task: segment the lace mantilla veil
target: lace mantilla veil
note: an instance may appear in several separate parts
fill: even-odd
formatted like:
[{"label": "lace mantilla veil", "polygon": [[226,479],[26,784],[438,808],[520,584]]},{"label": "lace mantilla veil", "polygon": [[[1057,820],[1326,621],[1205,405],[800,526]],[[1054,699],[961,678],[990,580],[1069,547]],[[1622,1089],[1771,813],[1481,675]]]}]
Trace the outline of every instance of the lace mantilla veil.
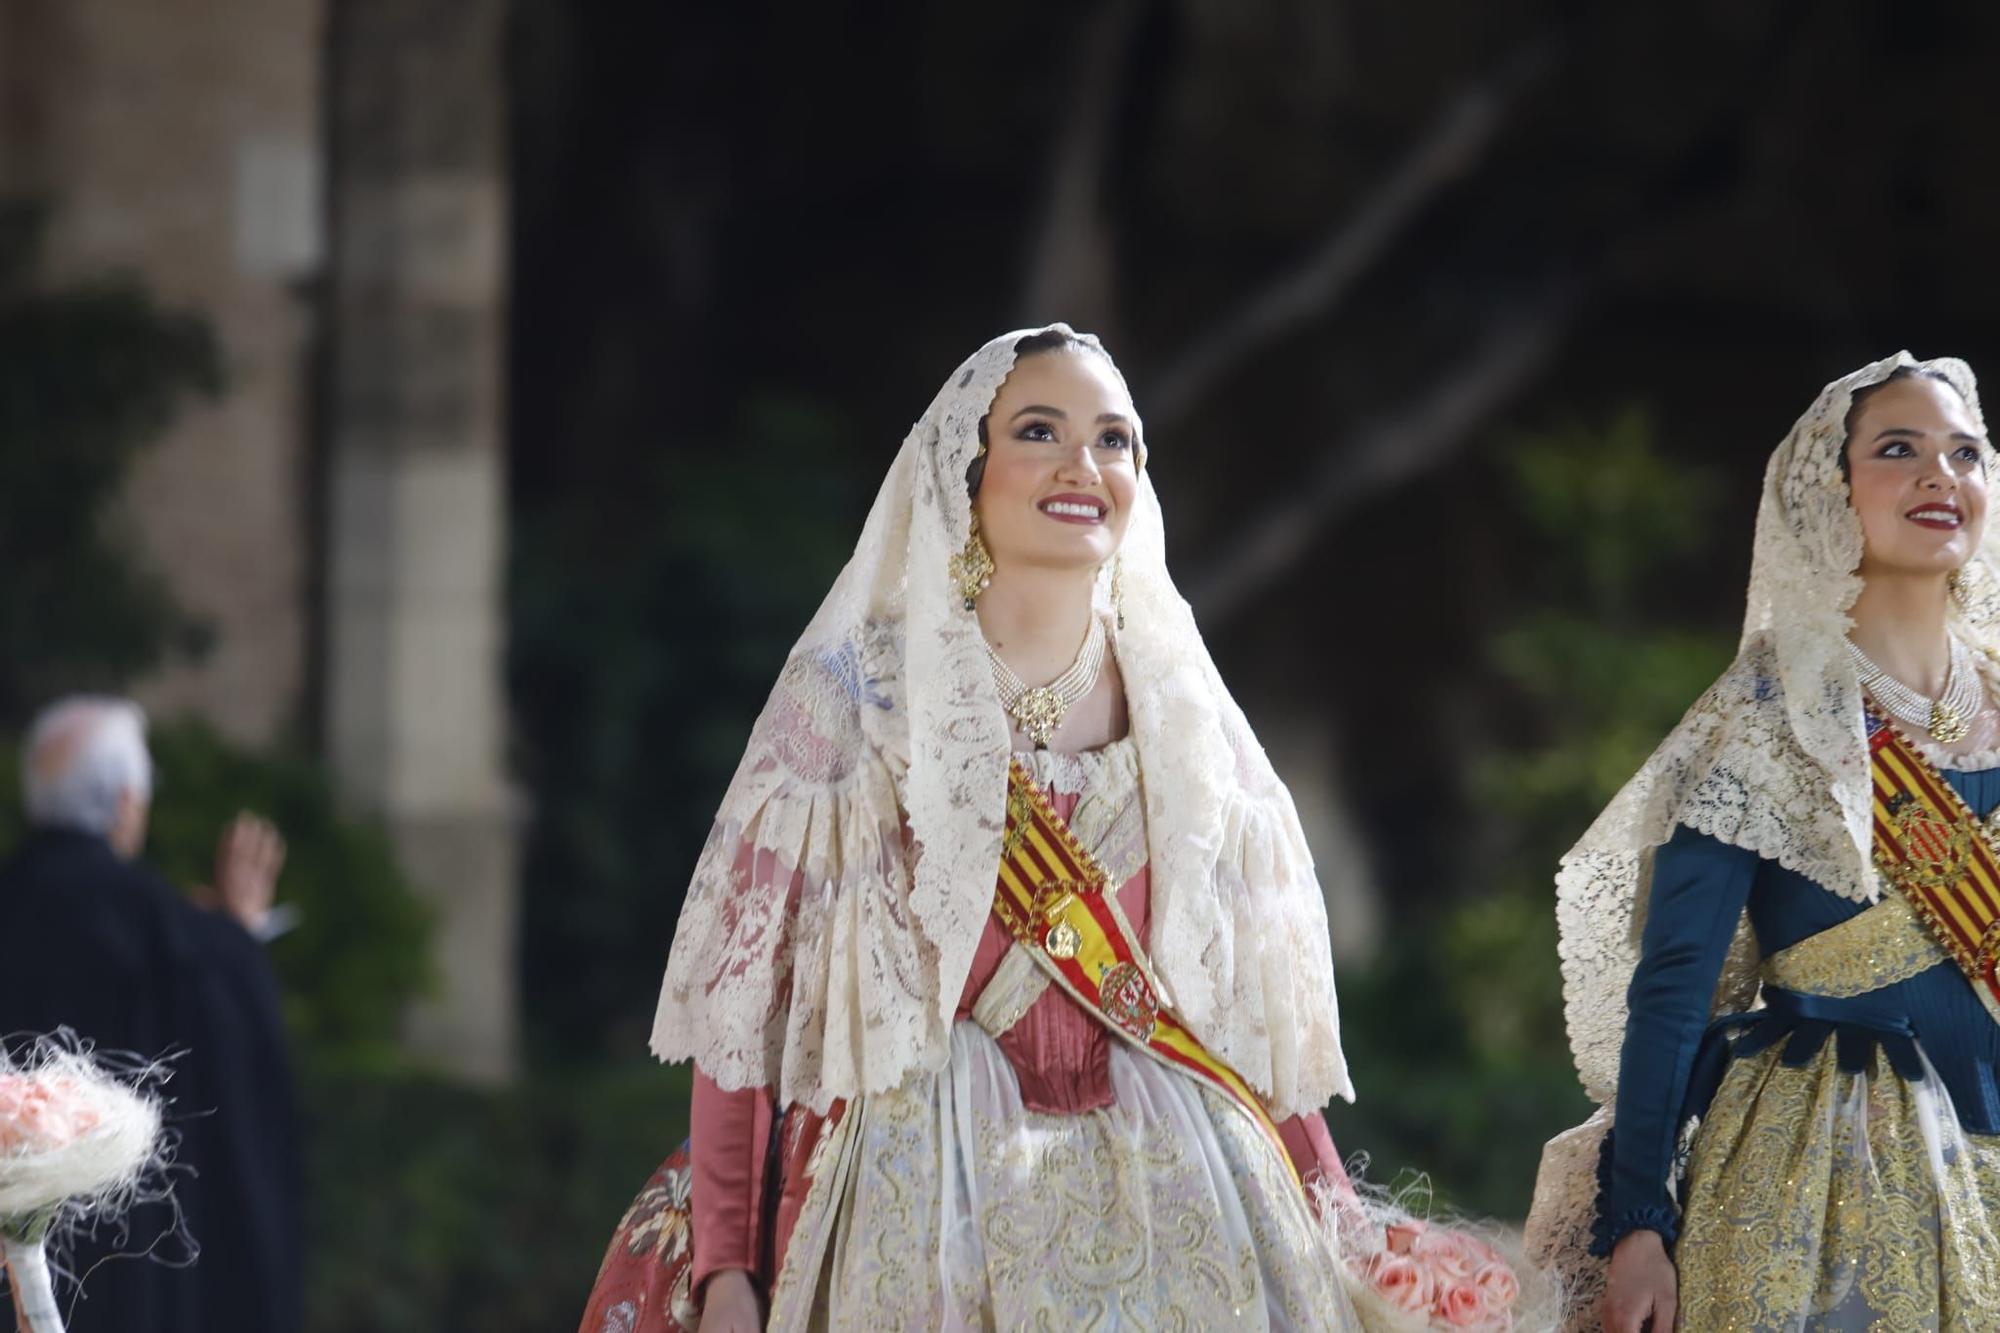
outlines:
[{"label": "lace mantilla veil", "polygon": [[[977,450],[977,426],[1013,365],[1021,330],[990,341],[956,370],[907,436],[868,516],[858,547],[792,652],[755,727],[687,891],[657,1013],[651,1047],[662,1060],[692,1059],[723,1088],[769,1086],[780,1101],[825,1110],[833,1100],[885,1090],[948,1061],[948,1030],[991,906],[1003,827],[1010,739],[976,620],[947,580],[948,558],[966,542],[971,507],[964,476]],[[1121,553],[1126,628],[1113,634],[1143,776],[1152,877],[1149,949],[1175,1011],[1285,1116],[1353,1095],[1342,1055],[1324,903],[1292,802],[1222,681],[1166,568],[1161,509],[1144,470]],[[1098,576],[1099,613],[1108,615],[1108,573]]]},{"label": "lace mantilla veil", "polygon": [[[1561,861],[1557,879],[1557,910],[1568,1034],[1579,1077],[1600,1110],[1545,1148],[1526,1237],[1531,1256],[1556,1268],[1575,1310],[1602,1290],[1602,1261],[1589,1259],[1599,1146],[1610,1125],[1627,1014],[1626,990],[1638,959],[1653,851],[1681,824],[1794,870],[1843,898],[1872,903],[1881,891],[1871,863],[1872,793],[1857,674],[1843,645],[1860,582],[1862,535],[1841,466],[1854,393],[1908,369],[1943,378],[1959,392],[1984,431],[1971,368],[1957,359],[1918,361],[1903,351],[1829,383],[1780,444],[1768,463],[1756,524],[1747,610],[1738,655]],[[1979,650],[2000,642],[2000,523],[1989,518],[1980,548],[1962,572],[1952,616],[1954,633]],[[1741,920],[1713,1002],[1713,1014],[1741,1011],[1756,1002],[1758,957],[1747,920]],[[1981,453],[1989,485],[2000,472],[1990,447]],[[1978,655],[1992,688],[1996,669],[1984,652]]]}]

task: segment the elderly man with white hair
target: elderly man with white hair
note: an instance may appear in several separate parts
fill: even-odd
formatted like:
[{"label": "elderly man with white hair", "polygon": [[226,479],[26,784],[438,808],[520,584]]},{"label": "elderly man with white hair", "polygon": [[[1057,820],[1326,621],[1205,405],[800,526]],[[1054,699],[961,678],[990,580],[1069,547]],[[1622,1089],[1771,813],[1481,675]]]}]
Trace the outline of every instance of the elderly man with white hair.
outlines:
[{"label": "elderly man with white hair", "polygon": [[[258,817],[240,815],[220,837],[214,881],[186,897],[141,864],[154,784],[142,710],[122,698],[75,697],[51,705],[31,726],[21,763],[29,836],[0,870],[0,935],[7,957],[0,969],[0,1037],[14,1040],[67,1027],[102,1050],[170,1059],[168,1123],[179,1137],[173,1206],[140,1206],[123,1236],[102,1235],[83,1242],[64,1267],[85,1279],[69,1320],[70,1333],[292,1333],[301,1323],[298,1157],[291,1076],[276,984],[262,947],[285,847],[275,828]],[[58,1293],[70,1307],[74,1288]]]}]

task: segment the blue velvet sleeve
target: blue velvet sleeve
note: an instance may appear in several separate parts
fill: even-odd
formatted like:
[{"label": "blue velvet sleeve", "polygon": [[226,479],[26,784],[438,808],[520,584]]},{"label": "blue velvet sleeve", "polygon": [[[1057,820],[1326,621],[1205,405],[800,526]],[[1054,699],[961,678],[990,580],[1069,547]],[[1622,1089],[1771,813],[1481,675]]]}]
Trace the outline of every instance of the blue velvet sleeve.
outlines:
[{"label": "blue velvet sleeve", "polygon": [[1678,1118],[1698,1048],[1707,1027],[1714,990],[1761,861],[1753,852],[1730,846],[1683,826],[1656,852],[1640,958],[1628,990],[1628,1020],[1622,1053],[1613,1132],[1605,1147],[1594,1250],[1605,1254],[1630,1230],[1654,1229],[1670,1244],[1676,1237],[1678,1220],[1667,1185],[1679,1133]]}]

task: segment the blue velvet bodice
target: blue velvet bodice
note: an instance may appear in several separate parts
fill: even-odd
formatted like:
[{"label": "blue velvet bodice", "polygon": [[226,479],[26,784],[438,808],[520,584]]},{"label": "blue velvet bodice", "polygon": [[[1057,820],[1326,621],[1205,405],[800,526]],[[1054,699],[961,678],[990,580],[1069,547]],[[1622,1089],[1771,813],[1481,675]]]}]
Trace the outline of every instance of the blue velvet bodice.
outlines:
[{"label": "blue velvet bodice", "polygon": [[[1621,1060],[1614,1131],[1602,1163],[1597,1241],[1601,1253],[1632,1229],[1653,1228],[1671,1242],[1679,1230],[1667,1184],[1689,1088],[1710,1024],[1709,1007],[1739,918],[1746,906],[1763,956],[1767,957],[1867,909],[1752,853],[1682,827],[1656,853],[1640,958],[1628,990],[1629,1015]],[[1937,1072],[1964,1129],[1976,1134],[2000,1134],[2000,1030],[1954,963],[1943,961],[1921,974],[1861,996],[1820,1006],[1815,1015],[1873,1032],[1893,1029],[1914,1038]],[[2000,804],[2000,768],[1971,772],[1943,770],[1944,778],[1982,817]]]}]

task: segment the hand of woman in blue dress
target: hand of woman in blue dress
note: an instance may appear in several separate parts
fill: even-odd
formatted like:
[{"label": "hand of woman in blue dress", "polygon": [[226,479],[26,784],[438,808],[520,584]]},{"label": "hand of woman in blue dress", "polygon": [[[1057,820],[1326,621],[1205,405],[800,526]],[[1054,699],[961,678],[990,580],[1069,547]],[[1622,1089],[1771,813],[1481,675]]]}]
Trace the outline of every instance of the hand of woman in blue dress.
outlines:
[{"label": "hand of woman in blue dress", "polygon": [[1602,1317],[1604,1333],[1672,1333],[1676,1326],[1677,1304],[1677,1275],[1658,1232],[1644,1228],[1630,1232],[1617,1243],[1611,1257]]},{"label": "hand of woman in blue dress", "polygon": [[703,1333],[762,1333],[763,1323],[758,1296],[748,1274],[742,1269],[725,1269],[715,1273],[704,1285],[704,1302],[700,1326]]}]

